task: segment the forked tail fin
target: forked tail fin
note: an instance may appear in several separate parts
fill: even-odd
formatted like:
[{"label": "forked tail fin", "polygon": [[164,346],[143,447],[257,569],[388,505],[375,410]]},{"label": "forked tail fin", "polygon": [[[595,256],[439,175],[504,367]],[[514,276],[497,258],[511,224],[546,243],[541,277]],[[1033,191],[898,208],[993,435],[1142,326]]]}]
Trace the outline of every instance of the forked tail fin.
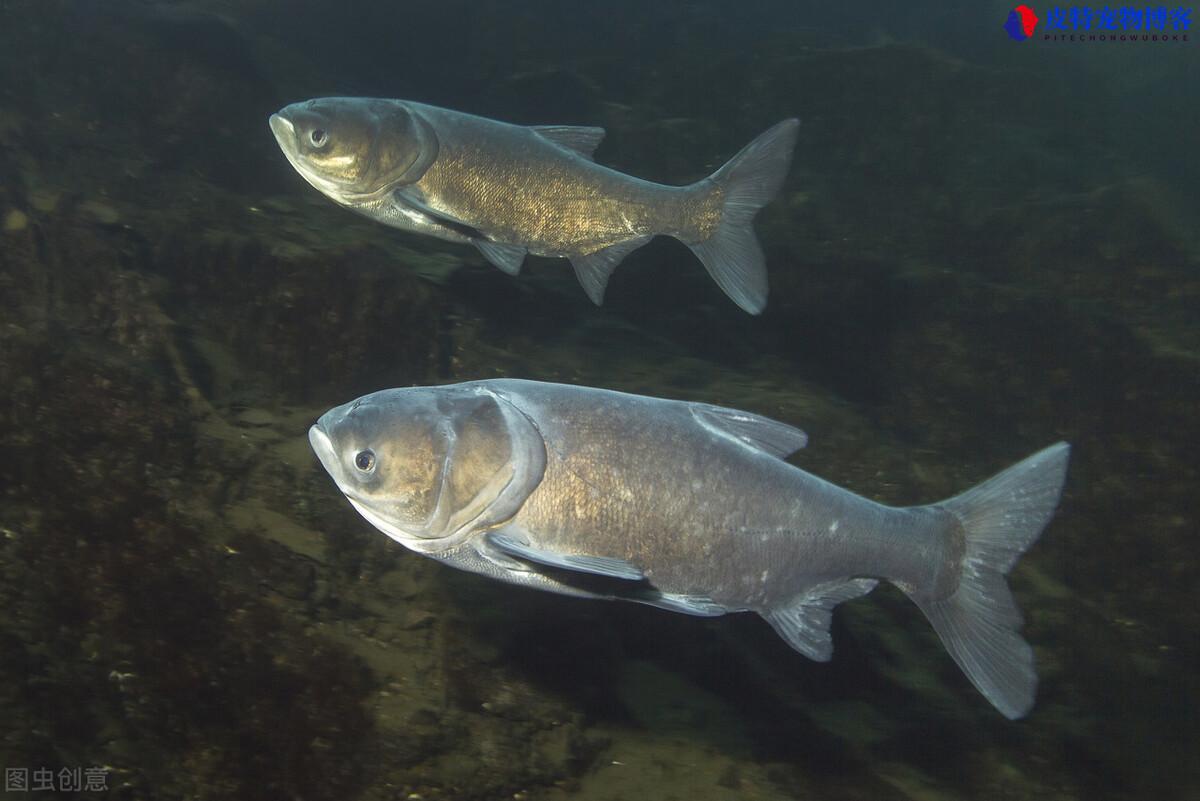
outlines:
[{"label": "forked tail fin", "polygon": [[1060,442],[1031,456],[977,486],[936,506],[951,512],[961,524],[965,546],[956,591],[936,600],[916,590],[911,596],[931,622],[947,650],[974,685],[1002,714],[1011,719],[1025,716],[1033,705],[1037,681],[1032,648],[1018,633],[1023,621],[1005,578],[1022,553],[1036,541],[1057,507],[1065,477],[1069,453],[1068,443]]},{"label": "forked tail fin", "polygon": [[759,314],[766,305],[768,289],[764,256],[752,226],[754,215],[778,193],[789,168],[799,125],[797,119],[788,119],[777,124],[752,141],[708,179],[718,185],[723,192],[723,211],[716,230],[707,240],[688,245],[724,292],[742,309],[752,314]]}]

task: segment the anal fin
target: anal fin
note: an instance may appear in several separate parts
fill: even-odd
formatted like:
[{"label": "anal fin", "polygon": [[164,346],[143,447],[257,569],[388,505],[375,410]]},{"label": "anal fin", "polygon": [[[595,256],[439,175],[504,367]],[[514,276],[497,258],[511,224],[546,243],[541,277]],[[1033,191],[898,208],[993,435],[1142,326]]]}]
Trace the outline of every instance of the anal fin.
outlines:
[{"label": "anal fin", "polygon": [[570,260],[579,281],[589,298],[597,305],[602,304],[607,283],[616,267],[629,253],[647,243],[653,237],[647,236],[640,236],[596,251],[590,254],[570,256]]},{"label": "anal fin", "polygon": [[792,647],[814,661],[827,661],[832,657],[833,645],[829,629],[832,617],[832,610],[837,604],[869,593],[878,583],[875,579],[859,578],[824,583],[814,586],[785,605],[761,613],[783,639]]}]

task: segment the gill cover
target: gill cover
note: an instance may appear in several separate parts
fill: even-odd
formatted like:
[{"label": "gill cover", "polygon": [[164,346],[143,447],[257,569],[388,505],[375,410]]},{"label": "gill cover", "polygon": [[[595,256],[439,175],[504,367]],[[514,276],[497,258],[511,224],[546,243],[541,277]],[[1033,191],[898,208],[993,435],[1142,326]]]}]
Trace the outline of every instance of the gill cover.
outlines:
[{"label": "gill cover", "polygon": [[[408,403],[396,405],[399,416],[391,425],[411,430],[405,434],[394,427],[388,439],[406,441],[419,453],[402,453],[402,449],[390,448],[385,461],[410,462],[413,472],[434,468],[422,478],[428,489],[420,506],[428,513],[422,524],[412,521],[396,530],[396,519],[385,529],[376,518],[388,515],[388,501],[355,503],[369,520],[411,549],[430,554],[455,546],[474,532],[499,525],[511,518],[541,481],[547,461],[541,434],[527,417],[508,402],[483,389],[443,388],[430,390],[399,390],[397,394],[424,393],[417,410]],[[383,480],[406,484],[419,477],[398,463],[389,467],[381,456],[380,469],[406,472]]]},{"label": "gill cover", "polygon": [[437,158],[439,151],[439,140],[432,126],[417,112],[404,103],[396,101],[377,100],[369,102],[375,105],[378,129],[374,142],[373,165],[376,187],[388,187],[412,184],[421,178]]}]

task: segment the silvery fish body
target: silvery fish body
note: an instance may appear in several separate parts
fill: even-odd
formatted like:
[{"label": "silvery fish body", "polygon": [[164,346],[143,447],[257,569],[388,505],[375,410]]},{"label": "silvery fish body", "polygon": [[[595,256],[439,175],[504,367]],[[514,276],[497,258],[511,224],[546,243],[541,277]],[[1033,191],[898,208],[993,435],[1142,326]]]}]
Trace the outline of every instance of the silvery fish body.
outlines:
[{"label": "silvery fish body", "polygon": [[354,507],[376,527],[405,546],[454,566],[510,582],[572,595],[636,601],[694,615],[712,616],[741,611],[758,612],[793,647],[817,661],[832,657],[829,623],[835,604],[869,592],[880,578],[893,582],[921,607],[967,676],[1004,715],[1017,718],[1031,708],[1036,682],[1031,649],[1017,631],[1022,620],[1003,576],[1048,523],[1060,495],[1069,451],[1065,442],[1052,446],[955,498],[933,505],[901,508],[880,505],[787,464],[783,458],[806,443],[802,431],[757,415],[704,404],[657,399],[597,389],[519,380],[490,380],[448,386],[383,390],[327,412],[310,431],[310,441],[321,462]]},{"label": "silvery fish body", "polygon": [[527,253],[569,258],[589,297],[599,305],[612,271],[627,254],[659,234],[674,236],[689,245],[724,291],[745,310],[758,314],[766,304],[767,280],[763,255],[752,228],[753,215],[777,193],[790,163],[798,122],[786,119],[763,134],[713,175],[686,187],[665,186],[636,178],[594,163],[591,155],[605,134],[602,128],[566,126],[519,126],[411,101],[364,98],[322,98],[289,105],[269,118],[274,135],[289,161],[308,182],[336,202],[387,225],[448,240],[473,244],[497,267],[515,276]]}]

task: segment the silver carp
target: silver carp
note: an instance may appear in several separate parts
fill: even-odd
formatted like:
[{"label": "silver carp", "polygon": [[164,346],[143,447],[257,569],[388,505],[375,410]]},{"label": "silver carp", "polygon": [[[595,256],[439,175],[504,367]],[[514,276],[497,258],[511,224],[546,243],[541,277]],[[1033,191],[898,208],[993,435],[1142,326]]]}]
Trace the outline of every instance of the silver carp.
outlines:
[{"label": "silver carp", "polygon": [[881,505],[785,463],[784,458],[807,443],[804,432],[762,416],[700,403],[666,400],[576,386],[503,379],[444,386],[383,390],[330,410],[309,431],[312,448],[343,494],[371,524],[406,547],[453,566],[510,582],[576,596],[631,600],[702,617],[752,610],[765,618],[792,647],[816,661],[832,658],[831,611],[839,603],[870,592],[880,578],[892,582],[920,607],[959,666],[984,696],[1009,719],[1025,715],[1033,704],[1036,682],[1032,649],[1018,632],[1023,621],[1004,577],[1047,525],[1058,504],[1070,452],[1067,443],[1054,444],[960,495],[939,503],[904,508]]},{"label": "silver carp", "polygon": [[516,276],[527,254],[568,258],[590,299],[600,305],[612,271],[631,252],[659,234],[674,236],[690,247],[725,293],[744,310],[757,315],[766,305],[768,286],[763,253],[751,225],[754,216],[778,191],[788,171],[799,123],[787,119],[763,133],[712,175],[685,187],[667,186],[635,178],[595,163],[591,156],[605,134],[602,128],[565,126],[520,126],[404,100],[332,97],[291,104],[270,117],[270,126],[289,163],[314,187],[339,204],[389,226],[476,246],[493,265]]}]

